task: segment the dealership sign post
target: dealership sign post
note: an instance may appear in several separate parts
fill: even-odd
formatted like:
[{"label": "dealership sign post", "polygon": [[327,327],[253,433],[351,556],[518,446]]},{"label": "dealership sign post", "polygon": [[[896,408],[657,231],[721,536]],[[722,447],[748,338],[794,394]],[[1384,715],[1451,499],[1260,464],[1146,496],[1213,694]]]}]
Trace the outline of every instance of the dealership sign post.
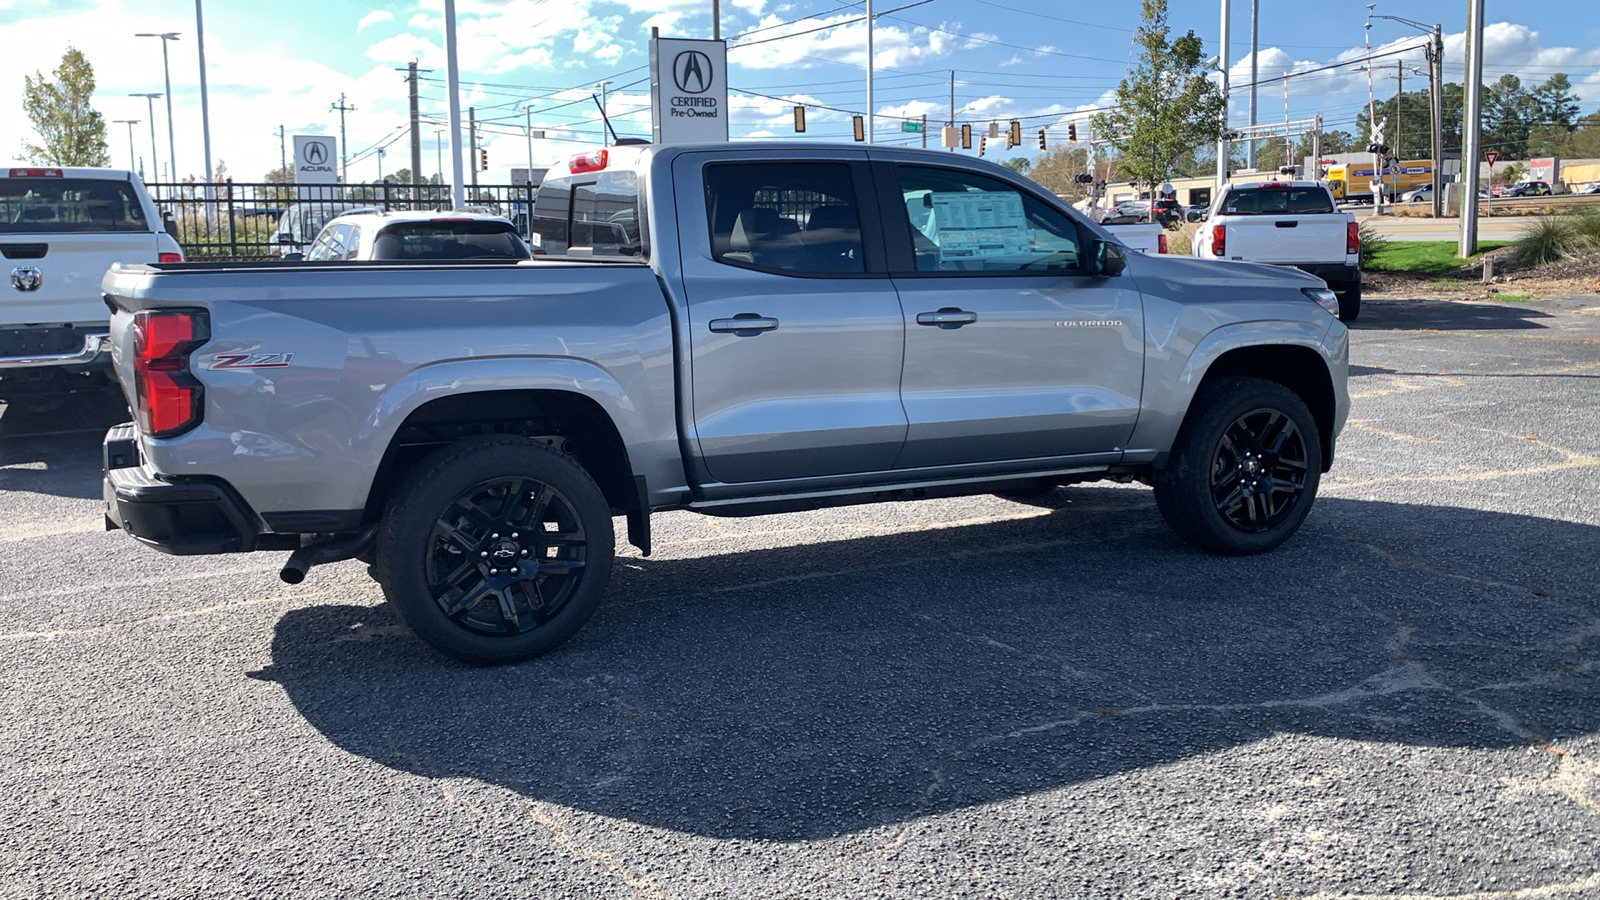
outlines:
[{"label": "dealership sign post", "polygon": [[[330,136],[294,135],[294,178],[297,185],[338,185],[337,140]],[[298,192],[300,199],[331,199],[335,192],[331,189],[302,187]]]},{"label": "dealership sign post", "polygon": [[652,37],[650,42],[653,142],[658,144],[696,142],[716,142],[729,140],[726,68],[726,44],[719,40],[689,40]]}]

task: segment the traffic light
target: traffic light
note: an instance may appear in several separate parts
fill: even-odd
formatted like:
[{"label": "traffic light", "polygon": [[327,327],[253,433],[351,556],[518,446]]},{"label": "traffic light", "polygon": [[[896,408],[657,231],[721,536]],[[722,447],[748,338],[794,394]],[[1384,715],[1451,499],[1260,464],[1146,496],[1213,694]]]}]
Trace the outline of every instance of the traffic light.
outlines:
[{"label": "traffic light", "polygon": [[797,133],[802,133],[806,131],[805,111],[805,107],[797,105],[793,108],[794,122],[794,131]]},{"label": "traffic light", "polygon": [[864,142],[864,120],[862,115],[856,115],[852,117],[853,119],[853,132],[855,142]]},{"label": "traffic light", "polygon": [[981,157],[985,155],[987,137],[980,134],[978,148],[978,156]]},{"label": "traffic light", "polygon": [[487,153],[486,148],[479,148],[477,164],[478,171],[488,171]]},{"label": "traffic light", "polygon": [[972,145],[972,132],[970,123],[961,125],[961,149],[971,149]]},{"label": "traffic light", "polygon": [[1045,151],[1047,148],[1047,135],[1045,127],[1040,127],[1038,135],[1038,146],[1041,151]]},{"label": "traffic light", "polygon": [[1068,122],[1068,141],[1071,143],[1076,143],[1078,139],[1077,136],[1076,122]]},{"label": "traffic light", "polygon": [[1021,126],[1019,121],[1015,120],[1011,120],[1007,138],[1007,148],[1009,149],[1013,147],[1020,146],[1022,142],[1021,135]]}]

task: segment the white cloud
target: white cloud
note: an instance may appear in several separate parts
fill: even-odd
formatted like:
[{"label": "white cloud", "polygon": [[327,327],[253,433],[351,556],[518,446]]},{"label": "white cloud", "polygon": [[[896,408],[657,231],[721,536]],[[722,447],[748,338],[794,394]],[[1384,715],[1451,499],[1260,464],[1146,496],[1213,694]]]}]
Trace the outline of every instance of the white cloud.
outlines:
[{"label": "white cloud", "polygon": [[393,21],[394,17],[389,11],[380,9],[370,12],[359,20],[357,27],[358,31],[363,30],[372,25],[380,23]]}]

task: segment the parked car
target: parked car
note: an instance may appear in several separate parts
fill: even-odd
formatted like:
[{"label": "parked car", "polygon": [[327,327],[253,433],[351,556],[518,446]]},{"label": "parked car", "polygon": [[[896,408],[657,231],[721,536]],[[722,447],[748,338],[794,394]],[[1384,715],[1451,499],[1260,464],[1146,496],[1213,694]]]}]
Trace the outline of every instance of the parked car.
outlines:
[{"label": "parked car", "polygon": [[1513,185],[1504,192],[1503,196],[1512,197],[1537,196],[1551,195],[1552,191],[1551,186],[1545,181],[1524,181]]},{"label": "parked car", "polygon": [[55,406],[74,391],[107,385],[111,372],[106,313],[99,286],[107,269],[115,263],[178,262],[183,258],[181,249],[138,176],[126,170],[80,167],[13,167],[0,169],[0,252],[9,271],[9,283],[0,283],[0,399],[25,399]]},{"label": "parked car", "polygon": [[1205,221],[1209,213],[1209,206],[1205,204],[1189,204],[1185,209],[1185,220],[1188,222],[1201,222]]},{"label": "parked car", "polygon": [[347,213],[330,220],[319,233],[304,257],[308,261],[364,260],[381,261],[418,260],[530,259],[531,252],[510,221],[501,216],[459,211],[449,213],[393,211]]},{"label": "parked car", "polygon": [[379,212],[381,208],[365,204],[342,201],[301,201],[290,206],[281,213],[268,243],[276,247],[280,256],[303,254],[329,219],[341,214],[360,211]]},{"label": "parked car", "polygon": [[549,170],[533,214],[561,227],[536,260],[418,266],[306,263],[113,267],[104,280],[117,367],[137,421],[111,429],[104,442],[106,514],[135,541],[176,554],[293,550],[279,577],[298,583],[315,564],[362,557],[407,628],[445,654],[477,665],[519,661],[547,652],[574,634],[603,601],[615,553],[613,516],[626,517],[628,541],[650,553],[652,513],[671,509],[738,517],[857,503],[1027,490],[1106,478],[1148,482],[1166,522],[1192,544],[1226,556],[1266,552],[1292,537],[1309,511],[1347,415],[1349,338],[1332,291],[1303,271],[1135,253],[1031,181],[987,161],[918,149],[776,141],[597,148]]},{"label": "parked car", "polygon": [[1588,185],[1574,193],[1587,195],[1600,194],[1600,182],[1596,182]]},{"label": "parked car", "polygon": [[1433,195],[1433,188],[1431,184],[1422,186],[1406,192],[1401,195],[1401,202],[1414,203],[1431,202]]},{"label": "parked car", "polygon": [[1155,212],[1157,223],[1170,228],[1176,228],[1184,222],[1184,209],[1175,199],[1167,198],[1162,198],[1154,201]]},{"label": "parked car", "polygon": [[1354,214],[1339,211],[1327,186],[1317,181],[1235,183],[1223,186],[1208,219],[1208,227],[1197,230],[1191,242],[1194,257],[1292,266],[1321,278],[1338,295],[1340,319],[1351,322],[1359,315],[1361,299],[1360,242]]}]

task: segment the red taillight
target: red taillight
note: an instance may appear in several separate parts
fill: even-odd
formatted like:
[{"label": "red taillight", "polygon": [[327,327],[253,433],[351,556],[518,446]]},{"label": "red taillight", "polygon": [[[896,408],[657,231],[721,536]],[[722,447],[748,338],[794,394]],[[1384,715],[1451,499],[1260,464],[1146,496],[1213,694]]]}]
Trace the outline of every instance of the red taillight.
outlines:
[{"label": "red taillight", "polygon": [[172,263],[179,263],[183,262],[183,257],[181,253],[163,252],[159,254],[159,263],[163,264]]},{"label": "red taillight", "polygon": [[137,312],[133,324],[133,362],[137,413],[140,429],[147,436],[161,438],[174,436],[199,424],[203,411],[204,388],[189,371],[188,355],[210,338],[205,313],[194,311],[162,311]]},{"label": "red taillight", "polygon": [[10,177],[53,177],[57,178],[64,177],[63,171],[58,168],[11,168],[9,172]]},{"label": "red taillight", "polygon": [[1213,225],[1212,232],[1212,255],[1219,257],[1224,256],[1226,247],[1225,242],[1225,225]]},{"label": "red taillight", "polygon": [[1360,241],[1358,224],[1354,222],[1347,222],[1347,238],[1346,251],[1347,255],[1354,255],[1360,253]]},{"label": "red taillight", "polygon": [[569,161],[569,171],[574,174],[579,174],[599,171],[606,168],[608,161],[608,151],[603,148],[572,156]]},{"label": "red taillight", "polygon": [[1158,235],[1158,253],[1163,254],[1168,253],[1168,240],[1167,236],[1164,232]]}]

